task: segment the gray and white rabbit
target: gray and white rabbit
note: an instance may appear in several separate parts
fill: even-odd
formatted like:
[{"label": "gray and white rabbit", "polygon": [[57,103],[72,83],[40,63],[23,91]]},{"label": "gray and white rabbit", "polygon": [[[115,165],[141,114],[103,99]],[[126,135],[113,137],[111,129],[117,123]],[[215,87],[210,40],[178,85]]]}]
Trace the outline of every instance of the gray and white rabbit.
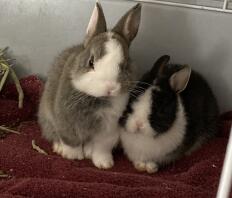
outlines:
[{"label": "gray and white rabbit", "polygon": [[215,135],[217,129],[218,109],[217,102],[209,86],[202,76],[196,72],[191,70],[190,66],[180,65],[168,64],[169,56],[165,55],[158,59],[151,70],[142,77],[130,95],[127,107],[119,121],[122,127],[121,138],[121,142],[125,153],[134,165],[136,169],[150,173],[157,172],[159,165],[165,164],[175,160],[186,154],[189,154],[210,138]]},{"label": "gray and white rabbit", "polygon": [[90,158],[96,167],[101,168],[109,168],[113,166],[112,148],[117,144],[119,139],[118,120],[124,109],[128,98],[128,89],[132,86],[130,82],[133,80],[134,72],[134,67],[129,56],[129,46],[137,34],[140,22],[141,10],[141,6],[139,3],[125,14],[111,31],[107,31],[106,23],[103,11],[100,4],[96,3],[88,26],[86,35],[83,44],[78,45],[65,50],[59,55],[50,71],[40,103],[38,117],[42,129],[42,133],[45,138],[53,143],[53,150],[65,158],[72,159],[77,159]]}]

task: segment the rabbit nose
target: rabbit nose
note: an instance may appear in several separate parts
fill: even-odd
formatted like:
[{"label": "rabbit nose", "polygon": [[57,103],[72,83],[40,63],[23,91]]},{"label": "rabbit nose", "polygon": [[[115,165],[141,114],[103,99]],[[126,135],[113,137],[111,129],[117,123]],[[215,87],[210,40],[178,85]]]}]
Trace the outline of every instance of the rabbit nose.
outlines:
[{"label": "rabbit nose", "polygon": [[120,89],[120,85],[114,84],[109,84],[107,87],[107,94],[108,96],[112,96],[116,94],[119,90]]},{"label": "rabbit nose", "polygon": [[136,127],[138,131],[144,128],[144,124],[140,121],[136,121]]}]

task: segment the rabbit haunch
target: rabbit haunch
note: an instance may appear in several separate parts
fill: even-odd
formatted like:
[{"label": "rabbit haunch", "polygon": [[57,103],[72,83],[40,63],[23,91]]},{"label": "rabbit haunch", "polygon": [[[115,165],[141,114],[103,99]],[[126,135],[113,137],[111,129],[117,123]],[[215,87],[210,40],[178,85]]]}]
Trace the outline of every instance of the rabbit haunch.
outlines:
[{"label": "rabbit haunch", "polygon": [[[122,54],[123,48],[121,45],[117,40],[113,38],[113,33],[109,31],[108,35],[108,39],[105,43],[104,46],[105,50],[104,48],[105,53],[103,57],[95,62],[93,70],[89,72],[84,74],[79,78],[77,78],[73,77],[72,82],[76,89],[85,93],[96,97],[107,96],[116,96],[120,90],[121,86],[118,80],[120,69],[120,64],[123,63],[124,57],[123,52]],[[91,87],[88,85],[94,83],[94,86]]]}]

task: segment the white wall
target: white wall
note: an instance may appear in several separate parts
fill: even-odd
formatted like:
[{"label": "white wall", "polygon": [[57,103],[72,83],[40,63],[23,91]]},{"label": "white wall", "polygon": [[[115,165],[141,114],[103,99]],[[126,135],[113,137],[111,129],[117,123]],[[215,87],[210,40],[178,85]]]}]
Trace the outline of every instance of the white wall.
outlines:
[{"label": "white wall", "polygon": [[[173,62],[186,63],[190,65],[205,76],[216,94],[222,111],[231,110],[232,104],[232,14],[219,13],[213,12],[157,5],[155,4],[143,4],[143,10],[141,27],[137,38],[132,46],[131,55],[137,62],[141,70],[144,71],[151,66],[157,57],[164,54],[171,55]],[[81,42],[84,36],[85,30],[94,5],[94,1],[88,0],[30,0],[0,0],[0,47],[11,46],[12,54],[20,64],[16,69],[20,75],[25,75],[31,73],[39,74],[45,76],[50,64],[57,53],[66,47]],[[135,3],[131,2],[123,2],[107,0],[103,0],[102,3],[108,23],[110,27]]]}]

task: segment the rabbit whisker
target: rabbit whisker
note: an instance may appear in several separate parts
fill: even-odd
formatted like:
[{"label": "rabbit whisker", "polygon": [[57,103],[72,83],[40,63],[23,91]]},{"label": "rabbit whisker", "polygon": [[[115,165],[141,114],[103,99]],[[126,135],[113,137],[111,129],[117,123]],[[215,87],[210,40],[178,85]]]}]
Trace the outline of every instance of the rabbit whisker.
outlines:
[{"label": "rabbit whisker", "polygon": [[140,81],[127,81],[125,82],[131,83],[135,83],[148,85],[152,86],[152,84],[146,82]]}]

